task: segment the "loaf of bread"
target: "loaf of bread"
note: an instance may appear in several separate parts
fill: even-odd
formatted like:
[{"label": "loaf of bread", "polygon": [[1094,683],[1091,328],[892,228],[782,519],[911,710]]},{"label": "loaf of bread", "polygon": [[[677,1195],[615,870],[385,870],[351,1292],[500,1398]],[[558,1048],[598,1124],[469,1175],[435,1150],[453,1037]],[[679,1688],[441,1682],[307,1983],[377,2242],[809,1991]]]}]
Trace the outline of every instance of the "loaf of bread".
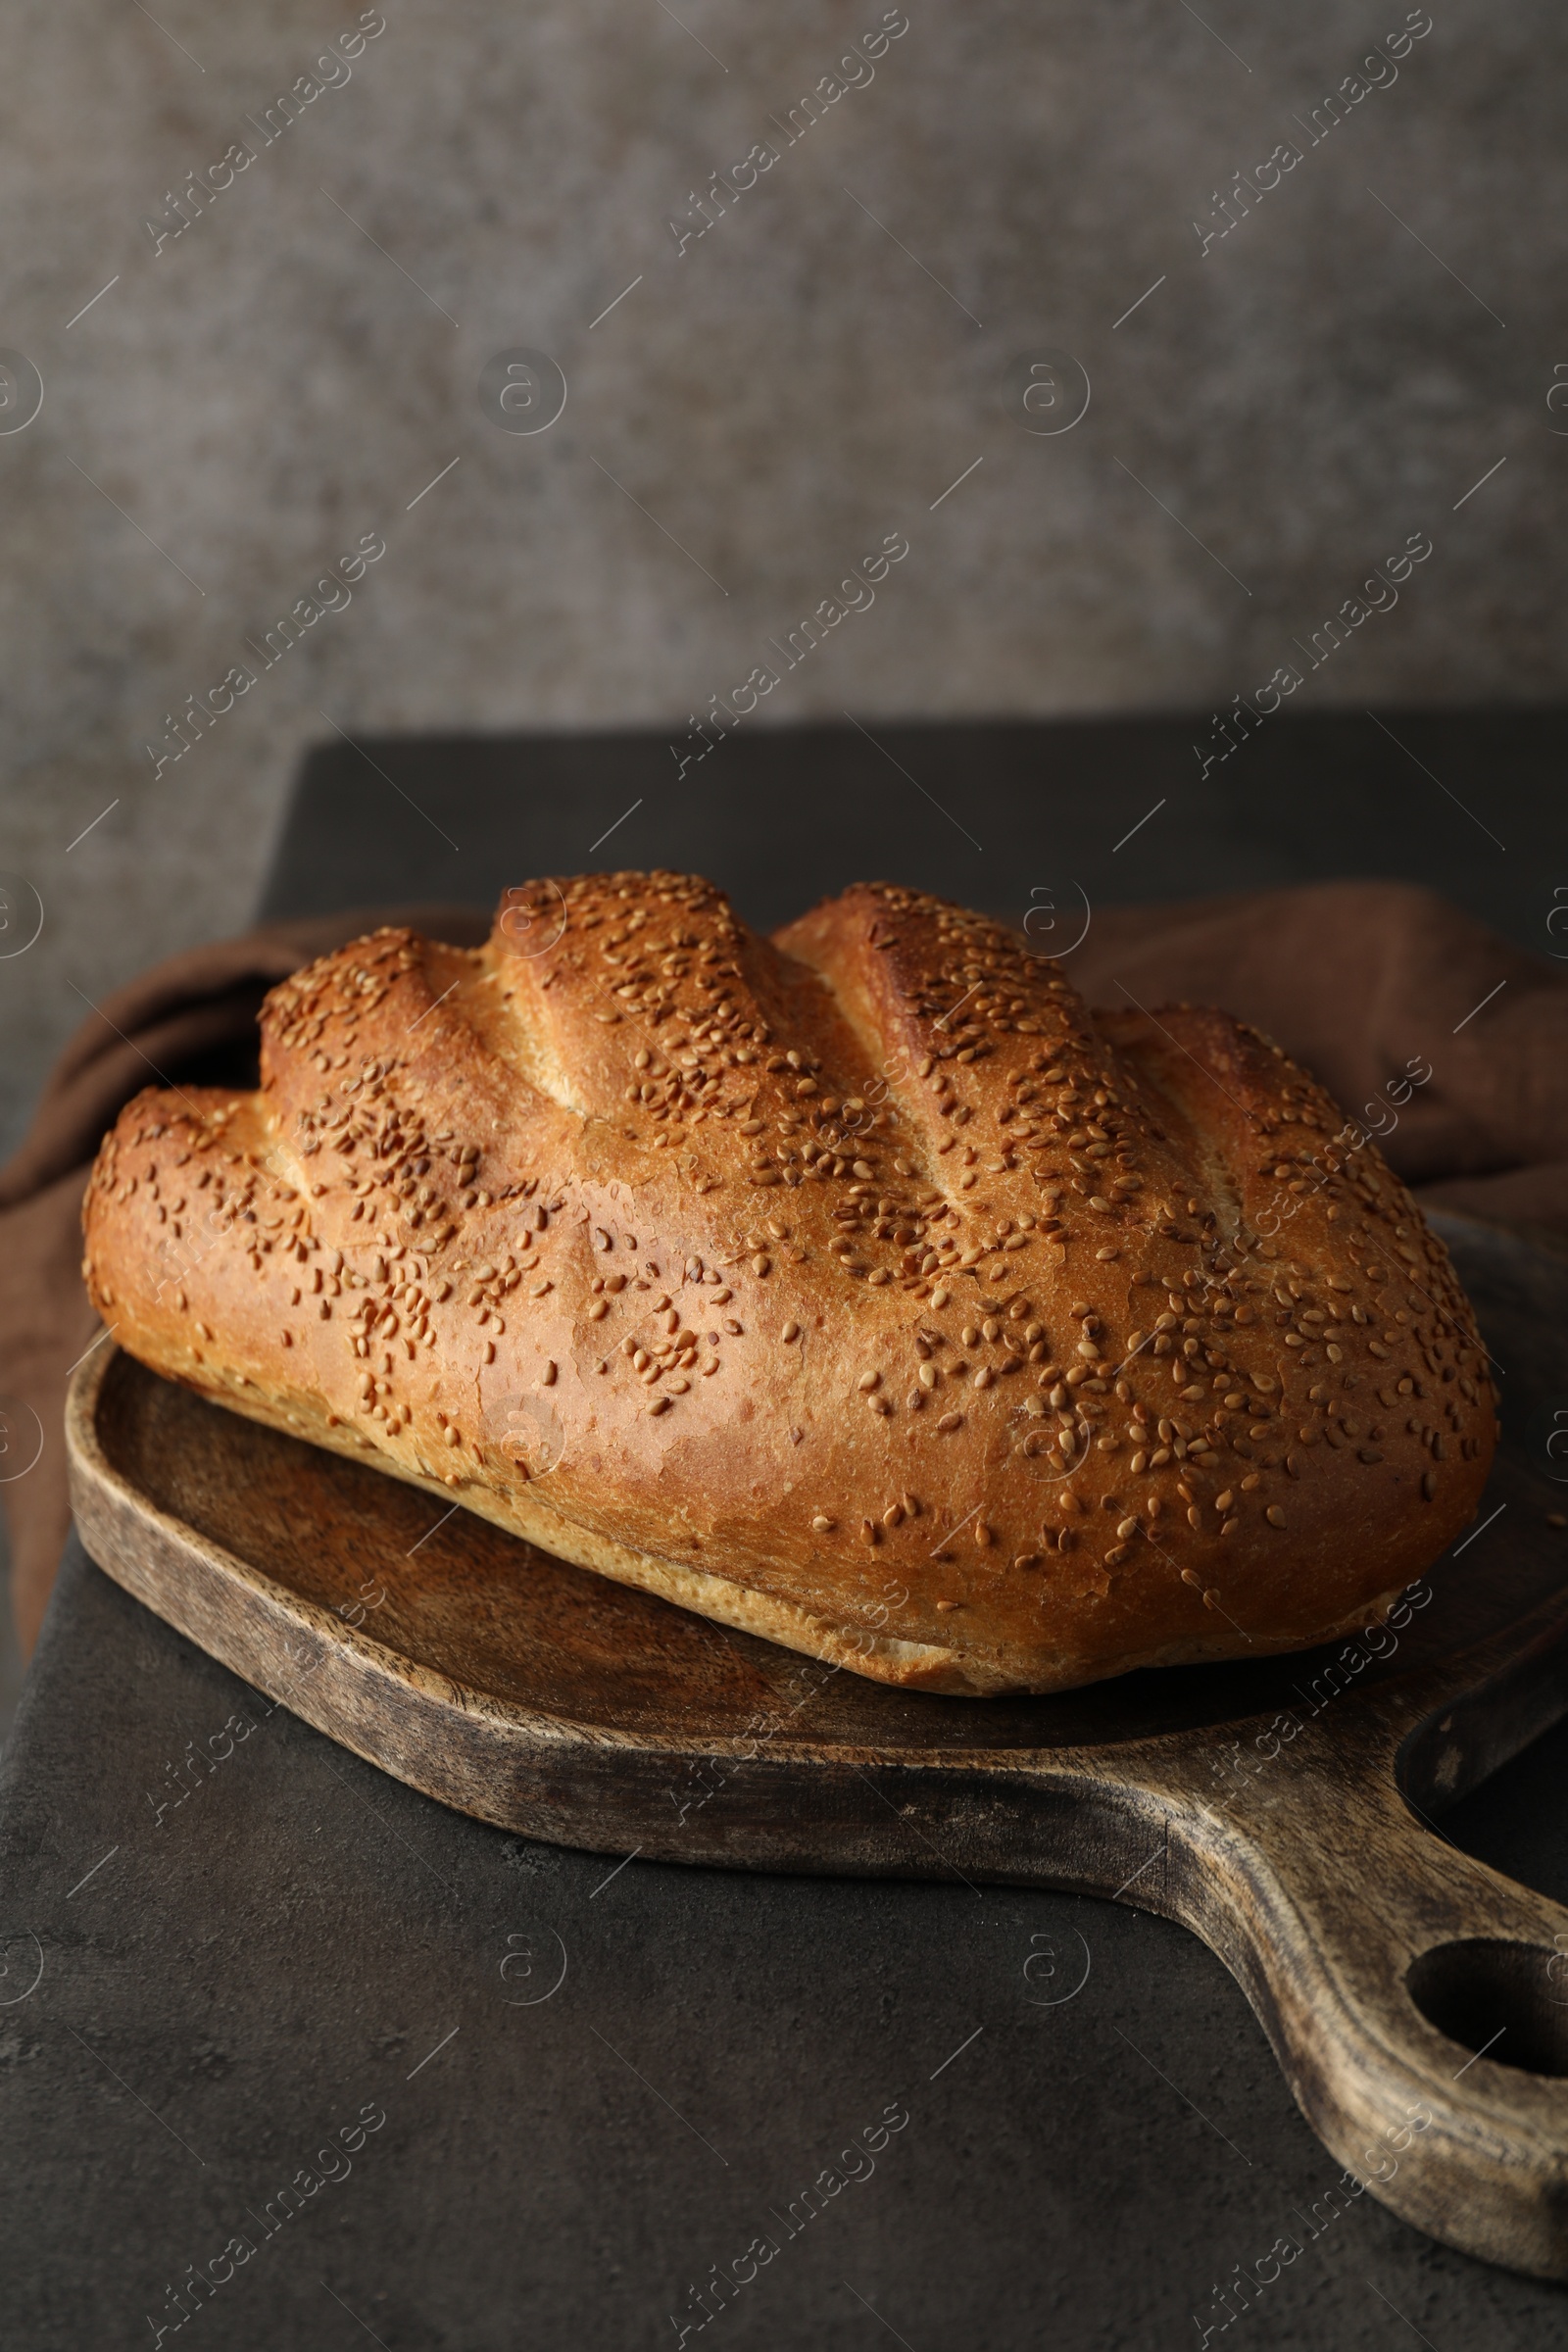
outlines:
[{"label": "loaf of bread", "polygon": [[146,1091],[104,1143],[85,1200],[86,1280],[120,1345],[215,1401],[458,1501],[560,1556],[733,1626],[895,1685],[966,1695],[1055,1690],[1136,1668],[1302,1647],[1366,1622],[1472,1520],[1496,1440],[1487,1358],[1446,1251],[1376,1152],[1280,1049],[1222,1012],[1183,1006],[1089,1013],[1060,969],[992,919],[895,885],[858,885],[764,939],[706,882],[658,871],[541,882],[511,892],[481,951],[383,929],[298,972],[266,1002],[260,1092]]}]

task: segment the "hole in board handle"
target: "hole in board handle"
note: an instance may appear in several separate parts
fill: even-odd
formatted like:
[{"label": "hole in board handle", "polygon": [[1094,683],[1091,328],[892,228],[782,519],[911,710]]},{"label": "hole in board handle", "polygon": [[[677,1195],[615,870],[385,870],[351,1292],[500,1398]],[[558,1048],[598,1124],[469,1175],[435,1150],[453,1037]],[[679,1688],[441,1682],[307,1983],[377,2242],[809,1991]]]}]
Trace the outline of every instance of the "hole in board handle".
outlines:
[{"label": "hole in board handle", "polygon": [[1418,1956],[1406,1973],[1406,1986],[1418,2010],[1440,2033],[1468,2052],[1524,2072],[1557,2078],[1568,2076],[1568,1936],[1558,1948],[1508,1939],[1469,1938],[1439,1945]]}]

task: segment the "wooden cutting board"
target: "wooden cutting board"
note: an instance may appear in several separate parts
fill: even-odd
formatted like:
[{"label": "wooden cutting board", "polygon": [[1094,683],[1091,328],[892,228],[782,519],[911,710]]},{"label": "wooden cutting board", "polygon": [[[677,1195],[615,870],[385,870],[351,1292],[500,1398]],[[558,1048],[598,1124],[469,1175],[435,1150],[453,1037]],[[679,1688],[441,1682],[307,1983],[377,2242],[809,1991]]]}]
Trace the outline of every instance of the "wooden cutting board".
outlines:
[{"label": "wooden cutting board", "polygon": [[1568,2278],[1568,1913],[1450,1847],[1430,1819],[1568,1710],[1568,1538],[1547,1519],[1568,1502],[1551,1438],[1568,1427],[1568,1266],[1510,1237],[1453,1218],[1443,1222],[1498,1367],[1506,1441],[1476,1524],[1371,1641],[1250,1664],[1146,1672],[1054,1698],[966,1700],[899,1693],[710,1623],[543,1554],[433,1494],[247,1422],[162,1380],[105,1344],[76,1372],[67,1416],[74,1500],[84,1543],[103,1568],[189,1639],[337,1741],[449,1806],[531,1837],[609,1853],[752,1869],[1004,1882],[1099,1893],[1179,1919],[1222,1957],[1250,1997],[1302,2111],[1331,2153],[1406,2221],[1473,2254],[1539,2275]]}]

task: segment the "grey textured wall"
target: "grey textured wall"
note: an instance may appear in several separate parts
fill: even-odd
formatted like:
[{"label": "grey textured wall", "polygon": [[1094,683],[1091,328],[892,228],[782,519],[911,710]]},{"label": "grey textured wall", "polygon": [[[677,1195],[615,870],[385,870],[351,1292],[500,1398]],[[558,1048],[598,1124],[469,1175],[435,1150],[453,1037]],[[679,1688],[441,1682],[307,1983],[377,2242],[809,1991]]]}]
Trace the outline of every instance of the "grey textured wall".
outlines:
[{"label": "grey textured wall", "polygon": [[[0,966],[7,1126],[88,999],[155,954],[244,921],[300,746],[331,730],[670,722],[737,685],[888,531],[907,536],[909,555],[765,700],[752,724],[822,714],[1035,713],[1214,705],[1298,660],[1305,704],[1550,698],[1561,688],[1558,471],[1568,458],[1548,410],[1565,230],[1561,12],[1539,1],[1434,0],[1432,24],[1329,130],[1312,113],[1407,12],[1336,0],[1290,12],[1243,0],[1122,0],[1054,7],[907,0],[907,25],[792,143],[788,113],[883,16],[802,1],[763,12],[721,0],[547,0],[529,9],[385,0],[385,27],[268,144],[264,113],[358,17],[352,0],[229,11],[24,0],[11,14],[0,147],[7,241],[0,339],[42,371],[42,413],[0,442],[6,548],[0,864],[41,894],[43,937]],[[552,354],[570,390],[545,433],[504,433],[479,406],[480,368],[515,345]],[[1412,530],[1431,534],[1432,556],[1316,674],[1293,652]],[[1020,362],[1048,345],[1074,354],[1093,388],[1087,416],[1055,436],[1025,431]],[[249,648],[368,532],[386,552],[270,669]],[[164,721],[239,662],[257,682],[177,760]],[[254,157],[179,234],[168,197],[238,142]],[[763,142],[778,158],[699,235],[698,195]],[[1229,235],[1216,199],[1241,170],[1253,187]],[[1291,140],[1300,157],[1259,200],[1256,168]]]}]

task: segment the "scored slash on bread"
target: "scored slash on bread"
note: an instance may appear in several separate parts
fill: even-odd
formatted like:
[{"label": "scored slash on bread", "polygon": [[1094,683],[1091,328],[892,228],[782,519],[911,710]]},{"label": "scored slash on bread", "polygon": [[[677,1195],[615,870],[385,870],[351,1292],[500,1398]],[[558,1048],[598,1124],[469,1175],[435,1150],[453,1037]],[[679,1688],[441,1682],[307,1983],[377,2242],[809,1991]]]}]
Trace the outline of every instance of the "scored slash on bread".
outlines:
[{"label": "scored slash on bread", "polygon": [[432,1489],[568,1560],[880,1681],[960,1694],[1060,1690],[1134,1668],[1301,1647],[1362,1622],[1442,1551],[1474,1513],[1496,1439],[1485,1354],[1445,1250],[1370,1144],[1353,1150],[1325,1092],[1256,1032],[1211,1009],[1087,1011],[1060,969],[992,919],[893,885],[858,885],[767,939],[751,932],[710,884],[661,872],[581,877],[511,891],[487,946],[469,952],[386,929],[296,973],[266,1001],[260,1092],[147,1090],[103,1144],[84,1203],[87,1283],[120,1343],[157,1370],[237,1410]]}]

